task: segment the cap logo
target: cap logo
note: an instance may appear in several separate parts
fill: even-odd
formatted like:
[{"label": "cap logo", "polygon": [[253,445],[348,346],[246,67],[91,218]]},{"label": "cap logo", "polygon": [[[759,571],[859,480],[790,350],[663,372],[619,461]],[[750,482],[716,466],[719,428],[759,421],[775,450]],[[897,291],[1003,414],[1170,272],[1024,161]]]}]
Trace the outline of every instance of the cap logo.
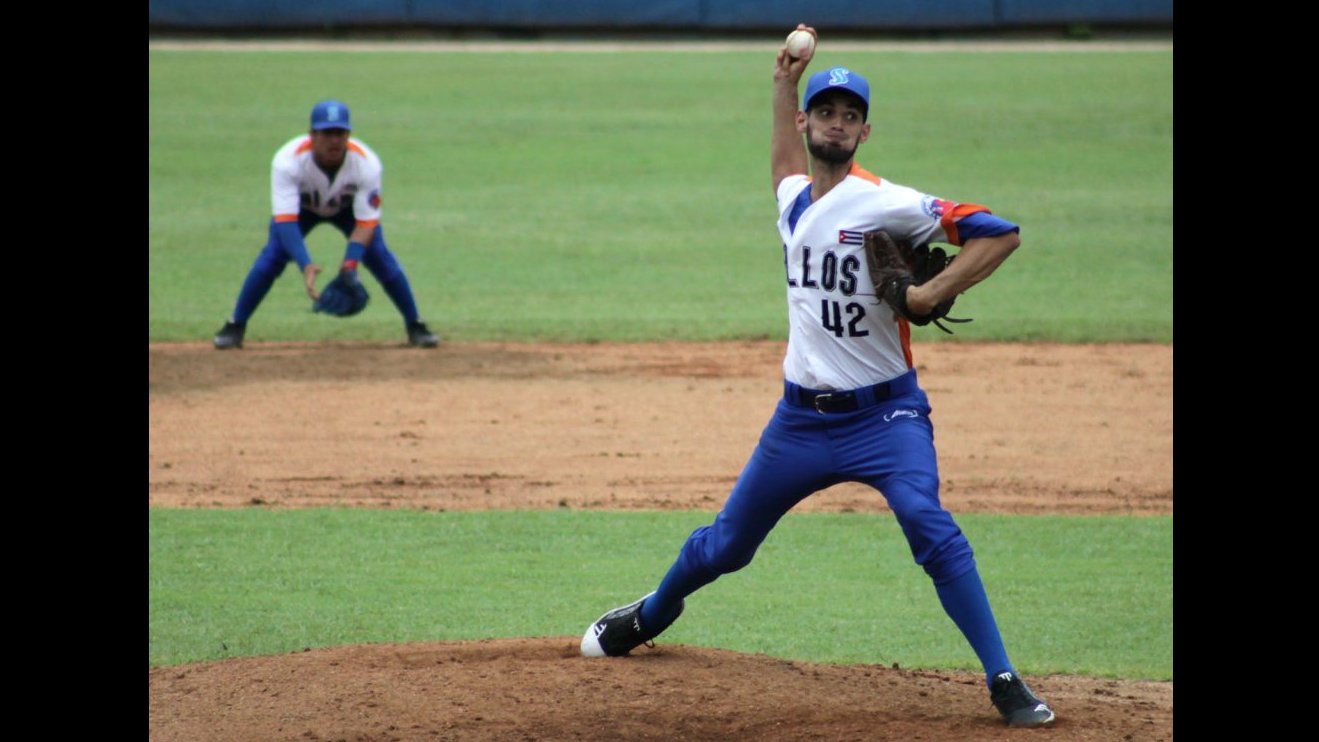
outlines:
[{"label": "cap logo", "polygon": [[330,106],[327,110],[327,121],[335,121],[339,120],[339,106]]},{"label": "cap logo", "polygon": [[829,85],[843,85],[848,83],[850,72],[847,68],[834,68],[829,71]]}]

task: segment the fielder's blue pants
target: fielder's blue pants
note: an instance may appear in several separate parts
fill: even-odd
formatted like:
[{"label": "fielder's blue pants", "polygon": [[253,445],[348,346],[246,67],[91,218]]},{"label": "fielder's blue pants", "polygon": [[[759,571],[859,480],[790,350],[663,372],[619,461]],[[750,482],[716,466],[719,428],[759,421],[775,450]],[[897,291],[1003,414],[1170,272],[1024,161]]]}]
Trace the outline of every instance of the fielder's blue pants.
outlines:
[{"label": "fielder's blue pants", "polygon": [[[275,221],[271,219],[268,240],[252,266],[240,292],[232,319],[239,323],[246,323],[290,261],[275,232]],[[377,224],[361,262],[377,280],[408,323],[416,321],[419,315],[408,279],[384,240],[382,227]],[[304,237],[318,224],[329,220],[347,239],[356,225],[352,209],[348,208],[331,217],[324,217],[303,209],[299,214],[299,229]]]},{"label": "fielder's blue pants", "polygon": [[882,492],[894,513],[915,558],[934,582],[943,606],[977,652],[988,673],[1011,669],[966,537],[939,501],[939,478],[928,399],[912,370],[891,382],[895,396],[854,412],[824,413],[791,403],[795,385],[785,384],[785,398],[779,402],[754,451],[714,523],[693,530],[654,596],[643,605],[642,622],[649,628],[667,627],[677,615],[682,599],[720,576],[744,568],[781,517],[808,495],[842,482],[863,482]]}]

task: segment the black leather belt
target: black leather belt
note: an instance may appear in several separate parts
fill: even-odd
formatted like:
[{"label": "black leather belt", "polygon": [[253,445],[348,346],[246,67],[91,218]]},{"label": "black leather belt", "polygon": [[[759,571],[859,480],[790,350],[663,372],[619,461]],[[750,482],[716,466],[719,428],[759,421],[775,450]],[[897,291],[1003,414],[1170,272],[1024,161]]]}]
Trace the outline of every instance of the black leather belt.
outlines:
[{"label": "black leather belt", "polygon": [[790,404],[801,407],[812,408],[822,414],[852,412],[881,403],[889,399],[916,391],[918,387],[914,369],[900,376],[876,385],[849,390],[817,390],[809,389],[785,380],[784,385],[784,398]]}]

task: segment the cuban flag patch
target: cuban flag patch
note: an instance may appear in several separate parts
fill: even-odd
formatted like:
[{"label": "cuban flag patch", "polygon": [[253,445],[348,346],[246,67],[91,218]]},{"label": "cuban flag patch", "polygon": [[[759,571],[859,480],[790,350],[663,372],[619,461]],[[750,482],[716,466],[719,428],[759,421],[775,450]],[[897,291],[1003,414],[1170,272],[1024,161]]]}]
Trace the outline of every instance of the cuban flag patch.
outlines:
[{"label": "cuban flag patch", "polygon": [[838,240],[839,244],[852,245],[860,245],[864,244],[863,232],[859,231],[843,230],[839,230]]}]

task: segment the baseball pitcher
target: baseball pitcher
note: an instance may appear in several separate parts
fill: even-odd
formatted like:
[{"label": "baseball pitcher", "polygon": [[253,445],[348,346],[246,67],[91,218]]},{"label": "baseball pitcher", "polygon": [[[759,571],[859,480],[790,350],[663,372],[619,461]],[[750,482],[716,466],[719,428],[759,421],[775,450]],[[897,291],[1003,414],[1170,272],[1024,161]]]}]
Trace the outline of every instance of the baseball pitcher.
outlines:
[{"label": "baseball pitcher", "polygon": [[[1019,246],[1019,226],[994,215],[984,206],[944,199],[877,177],[854,162],[855,152],[871,136],[869,81],[849,68],[835,67],[810,76],[798,108],[798,85],[812,54],[796,59],[780,48],[773,77],[773,124],[770,159],[772,184],[777,197],[790,331],[783,367],[784,393],[720,513],[690,535],[656,590],[627,605],[608,612],[589,626],[580,644],[584,656],[623,656],[666,630],[684,610],[684,598],[720,576],[744,568],[778,520],[805,497],[841,482],[864,482],[883,494],[899,522],[914,558],[932,580],[938,600],[983,663],[991,702],[1010,726],[1031,727],[1053,723],[1055,712],[1026,686],[1009,660],[970,546],[951,514],[941,506],[930,403],[919,382],[912,357],[910,327],[946,318],[954,297],[989,276]],[[933,241],[961,247],[952,260]]]}]

